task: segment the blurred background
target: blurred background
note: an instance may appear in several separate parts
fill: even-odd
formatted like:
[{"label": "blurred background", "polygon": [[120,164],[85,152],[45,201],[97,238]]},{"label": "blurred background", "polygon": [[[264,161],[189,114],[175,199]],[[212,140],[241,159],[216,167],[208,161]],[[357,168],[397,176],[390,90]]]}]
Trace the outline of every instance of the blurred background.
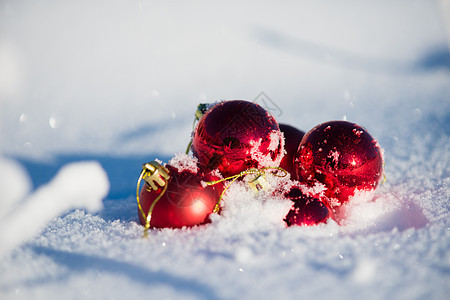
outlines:
[{"label": "blurred background", "polygon": [[449,1],[355,1],[285,1],[277,4],[271,1],[237,1],[217,2],[208,1],[82,0],[77,1],[31,0],[16,1],[0,0],[0,154],[23,161],[35,182],[45,182],[63,162],[85,158],[97,158],[106,166],[130,174],[139,170],[140,162],[156,158],[169,159],[174,153],[184,151],[189,140],[196,106],[200,103],[232,99],[254,100],[262,93],[277,109],[275,115],[279,122],[294,125],[305,132],[321,122],[336,119],[344,119],[361,124],[394,154],[401,139],[405,142],[420,131],[424,121],[433,126],[426,129],[449,132],[450,76],[449,31]]}]

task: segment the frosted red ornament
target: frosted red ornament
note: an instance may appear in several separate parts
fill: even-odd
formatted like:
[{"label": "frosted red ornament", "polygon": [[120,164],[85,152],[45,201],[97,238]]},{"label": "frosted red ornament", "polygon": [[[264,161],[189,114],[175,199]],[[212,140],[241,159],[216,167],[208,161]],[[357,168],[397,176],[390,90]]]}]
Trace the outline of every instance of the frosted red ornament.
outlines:
[{"label": "frosted red ornament", "polygon": [[294,158],[297,151],[300,143],[305,133],[302,131],[292,126],[285,124],[279,124],[279,127],[284,136],[285,140],[285,150],[286,152],[282,160],[281,159],[280,167],[284,169],[291,174],[291,177],[295,177],[294,164]]},{"label": "frosted red ornament", "polygon": [[243,171],[251,168],[278,167],[283,156],[284,141],[277,122],[267,111],[257,104],[242,100],[233,100],[219,103],[214,106],[202,116],[195,130],[192,142],[192,150],[200,165],[206,171],[217,169],[226,177],[238,174]]},{"label": "frosted red ornament", "polygon": [[[193,226],[203,224],[210,222],[209,215],[213,212],[218,201],[223,185],[219,184],[208,186],[203,182],[219,179],[211,175],[194,172],[190,170],[184,170],[180,172],[175,168],[169,165],[162,168],[153,180],[147,180],[140,192],[138,199],[138,204],[142,209],[138,209],[139,219],[141,224],[149,228],[180,228],[186,226]],[[164,176],[165,171],[168,176]],[[147,225],[147,219],[150,221]]]},{"label": "frosted red ornament", "polygon": [[318,183],[325,185],[326,189],[325,193],[330,199],[332,205],[339,205],[347,202],[350,197],[354,196],[356,191],[365,192],[374,191],[382,175],[383,163],[382,152],[376,140],[363,128],[354,123],[343,121],[330,121],[319,125],[308,132],[303,138],[295,157],[295,170],[298,179],[311,185]]},{"label": "frosted red ornament", "polygon": [[290,192],[285,196],[295,202],[294,203],[292,209],[289,211],[284,220],[288,226],[296,225],[305,226],[309,226],[316,225],[322,223],[326,223],[329,218],[334,218],[332,209],[330,207],[326,199],[322,197],[314,196],[307,195],[302,192],[300,188],[295,187],[290,190]]}]

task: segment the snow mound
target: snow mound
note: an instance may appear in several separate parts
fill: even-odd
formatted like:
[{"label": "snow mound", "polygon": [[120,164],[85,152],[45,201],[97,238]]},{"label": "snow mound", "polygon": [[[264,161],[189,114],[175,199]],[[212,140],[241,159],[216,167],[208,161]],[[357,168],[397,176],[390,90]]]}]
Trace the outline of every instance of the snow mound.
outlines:
[{"label": "snow mound", "polygon": [[2,207],[9,214],[3,216],[0,222],[0,240],[2,245],[0,252],[1,256],[39,232],[51,219],[69,210],[77,208],[84,208],[95,213],[103,208],[102,200],[107,195],[109,188],[109,182],[106,174],[102,167],[96,162],[83,162],[70,164],[62,168],[52,181],[20,201],[26,194],[15,191],[24,191],[29,184],[24,173],[10,162],[1,161],[0,168],[3,169],[1,179],[6,179],[10,171],[15,184],[2,187],[0,196],[9,207]]}]

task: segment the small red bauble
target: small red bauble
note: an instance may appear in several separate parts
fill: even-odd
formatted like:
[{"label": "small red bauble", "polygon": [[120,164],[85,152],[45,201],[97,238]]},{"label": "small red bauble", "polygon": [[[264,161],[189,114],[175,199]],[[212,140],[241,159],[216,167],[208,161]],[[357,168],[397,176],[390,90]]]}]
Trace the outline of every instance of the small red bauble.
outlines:
[{"label": "small red bauble", "polygon": [[[170,177],[166,183],[167,189],[162,196],[154,205],[151,215],[150,228],[180,228],[186,226],[192,226],[209,223],[209,216],[213,211],[218,201],[221,191],[222,185],[219,184],[210,186],[203,185],[201,181],[209,181],[218,179],[209,175],[205,175],[187,170],[180,171],[170,166],[165,166],[170,172]],[[145,183],[140,193],[140,205],[145,213],[149,212],[150,207],[155,200],[163,191],[163,187],[159,187],[158,190],[153,190]],[[146,224],[146,217],[138,210],[140,223],[145,226]]]},{"label": "small red bauble", "polygon": [[383,160],[381,150],[377,142],[366,130],[354,123],[343,121],[331,121],[319,125],[308,132],[302,139],[295,157],[295,170],[298,179],[311,185],[318,183],[325,185],[326,189],[325,193],[334,206],[346,203],[350,197],[354,196],[356,191],[365,192],[374,191],[382,176]]},{"label": "small red bauble", "polygon": [[305,226],[309,226],[316,225],[320,223],[325,223],[329,218],[333,218],[333,213],[326,200],[322,198],[307,195],[302,192],[300,188],[295,187],[285,196],[294,201],[293,208],[289,211],[284,220],[288,226],[296,225]]},{"label": "small red bauble", "polygon": [[192,142],[192,150],[200,165],[206,171],[217,169],[225,176],[232,176],[250,168],[278,167],[283,156],[284,141],[276,121],[267,111],[257,104],[242,100],[233,100],[219,103],[212,107],[200,120],[195,130]]},{"label": "small red bauble", "polygon": [[280,167],[284,169],[291,174],[291,177],[295,177],[294,164],[294,157],[298,149],[298,147],[305,133],[292,126],[284,124],[279,124],[279,127],[284,136],[285,142],[285,148],[286,152],[282,160],[281,159]]}]

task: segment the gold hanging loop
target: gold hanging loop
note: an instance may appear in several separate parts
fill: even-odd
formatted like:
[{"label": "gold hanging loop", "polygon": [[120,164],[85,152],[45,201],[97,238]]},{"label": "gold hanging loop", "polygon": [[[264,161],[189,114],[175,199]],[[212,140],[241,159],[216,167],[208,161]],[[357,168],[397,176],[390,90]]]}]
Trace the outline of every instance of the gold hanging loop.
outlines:
[{"label": "gold hanging loop", "polygon": [[[142,169],[137,183],[136,196],[138,208],[139,211],[146,220],[144,232],[144,236],[147,236],[147,232],[150,227],[152,212],[156,204],[165,193],[167,189],[168,185],[168,181],[170,178],[170,171],[159,163],[155,161],[150,161],[152,162],[142,164]],[[163,188],[162,192],[160,193],[152,203],[147,213],[145,213],[140,203],[139,195],[140,193],[140,184],[143,179],[146,182],[148,186],[146,190],[150,192],[153,190],[156,191],[160,188]]]},{"label": "gold hanging loop", "polygon": [[268,173],[277,177],[284,177],[288,174],[286,170],[280,167],[264,167],[260,169],[251,169],[245,170],[236,175],[231,176],[215,181],[206,182],[206,185],[214,185],[225,181],[232,180],[225,187],[220,196],[212,213],[217,213],[220,208],[220,203],[224,195],[227,190],[238,178],[251,174],[256,174],[255,178],[252,179],[249,183],[250,187],[256,192],[262,189],[266,189],[270,188],[270,185],[265,178],[265,176],[268,170],[274,170],[281,171],[283,174],[273,173]]}]

